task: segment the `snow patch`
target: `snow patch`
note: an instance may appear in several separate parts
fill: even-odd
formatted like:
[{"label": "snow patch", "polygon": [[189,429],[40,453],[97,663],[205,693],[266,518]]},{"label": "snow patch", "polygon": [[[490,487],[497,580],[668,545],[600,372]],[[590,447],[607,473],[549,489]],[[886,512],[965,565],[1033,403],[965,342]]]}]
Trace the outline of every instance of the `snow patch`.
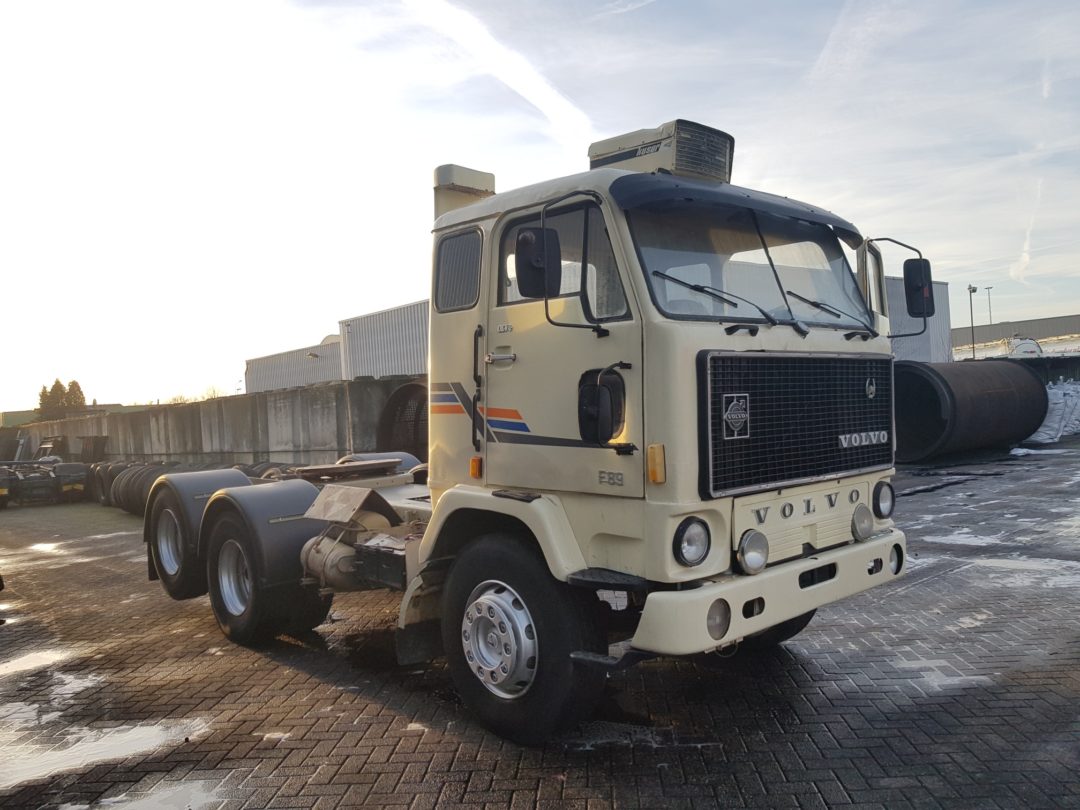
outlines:
[{"label": "snow patch", "polygon": [[73,654],[63,651],[53,650],[24,655],[0,664],[0,678],[24,672],[40,669],[70,658]]}]

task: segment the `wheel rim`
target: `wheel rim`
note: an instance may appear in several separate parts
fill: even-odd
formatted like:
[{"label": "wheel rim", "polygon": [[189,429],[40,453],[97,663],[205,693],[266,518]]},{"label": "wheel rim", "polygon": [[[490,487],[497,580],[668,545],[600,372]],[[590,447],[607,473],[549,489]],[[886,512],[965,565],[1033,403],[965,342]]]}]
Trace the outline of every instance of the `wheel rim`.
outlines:
[{"label": "wheel rim", "polygon": [[230,539],[225,541],[219,554],[218,567],[218,579],[223,603],[231,615],[240,616],[247,608],[250,602],[252,590],[252,577],[245,552],[235,540]]},{"label": "wheel rim", "polygon": [[488,690],[501,698],[510,699],[520,697],[529,689],[535,679],[538,656],[538,641],[532,617],[524,602],[516,592],[504,583],[489,579],[477,586],[468,598],[462,623],[461,636],[466,661],[473,673]]},{"label": "wheel rim", "polygon": [[182,556],[181,532],[177,516],[169,509],[164,509],[161,513],[157,527],[157,548],[159,561],[165,573],[170,576],[175,576],[179,570]]}]

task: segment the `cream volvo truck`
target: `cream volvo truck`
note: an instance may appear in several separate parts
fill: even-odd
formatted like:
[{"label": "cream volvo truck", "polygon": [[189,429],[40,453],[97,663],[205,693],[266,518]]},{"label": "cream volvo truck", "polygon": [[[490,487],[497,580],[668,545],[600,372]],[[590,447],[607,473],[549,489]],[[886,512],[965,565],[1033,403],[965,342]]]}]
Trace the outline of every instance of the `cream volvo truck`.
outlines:
[{"label": "cream volvo truck", "polygon": [[[459,695],[482,724],[511,739],[533,744],[588,712],[608,672],[656,655],[682,656],[777,644],[801,632],[819,607],[900,577],[905,567],[905,536],[893,525],[893,378],[880,251],[848,222],[818,207],[730,185],[733,141],[725,132],[678,121],[593,145],[589,172],[495,195],[493,176],[449,165],[437,169],[429,385],[430,468],[403,454],[355,457],[347,464],[307,469],[298,479],[258,484],[233,471],[164,475],[150,492],[145,525],[149,573],[176,599],[206,594],[224,634],[243,645],[325,621],[333,592],[387,587],[403,590],[396,638],[399,660],[411,664],[445,655]],[[920,257],[904,262],[910,313],[932,315],[929,263]]]}]

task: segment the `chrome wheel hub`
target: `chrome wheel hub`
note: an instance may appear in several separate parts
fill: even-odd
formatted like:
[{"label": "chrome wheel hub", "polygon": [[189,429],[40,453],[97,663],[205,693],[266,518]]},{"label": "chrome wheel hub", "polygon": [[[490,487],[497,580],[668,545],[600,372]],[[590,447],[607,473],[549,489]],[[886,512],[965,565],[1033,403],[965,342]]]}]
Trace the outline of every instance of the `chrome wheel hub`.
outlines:
[{"label": "chrome wheel hub", "polygon": [[251,599],[253,580],[246,555],[242,547],[234,540],[230,539],[225,541],[219,554],[218,565],[218,579],[222,600],[227,610],[234,616],[240,616],[247,608]]},{"label": "chrome wheel hub", "polygon": [[473,673],[489,691],[502,698],[511,699],[518,697],[527,691],[535,679],[538,654],[538,642],[532,617],[523,601],[514,590],[500,581],[488,580],[478,585],[472,592],[467,601],[461,628],[461,638],[466,661]]},{"label": "chrome wheel hub", "polygon": [[181,532],[178,519],[171,509],[164,509],[161,513],[157,527],[156,540],[158,559],[165,573],[170,576],[175,576],[179,570],[182,558]]}]

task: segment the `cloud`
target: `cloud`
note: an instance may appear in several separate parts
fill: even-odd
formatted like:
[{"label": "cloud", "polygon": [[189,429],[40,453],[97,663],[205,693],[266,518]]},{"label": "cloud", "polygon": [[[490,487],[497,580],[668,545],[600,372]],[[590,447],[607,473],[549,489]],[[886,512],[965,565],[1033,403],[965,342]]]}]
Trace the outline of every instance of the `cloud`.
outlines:
[{"label": "cloud", "polygon": [[616,0],[605,5],[590,18],[593,20],[628,13],[653,4],[657,0]]},{"label": "cloud", "polygon": [[453,41],[470,55],[491,75],[507,86],[542,113],[550,125],[552,137],[564,145],[575,145],[591,140],[592,126],[587,115],[579,109],[558,90],[520,53],[499,42],[476,16],[443,0],[403,0],[404,5],[414,19]]}]

